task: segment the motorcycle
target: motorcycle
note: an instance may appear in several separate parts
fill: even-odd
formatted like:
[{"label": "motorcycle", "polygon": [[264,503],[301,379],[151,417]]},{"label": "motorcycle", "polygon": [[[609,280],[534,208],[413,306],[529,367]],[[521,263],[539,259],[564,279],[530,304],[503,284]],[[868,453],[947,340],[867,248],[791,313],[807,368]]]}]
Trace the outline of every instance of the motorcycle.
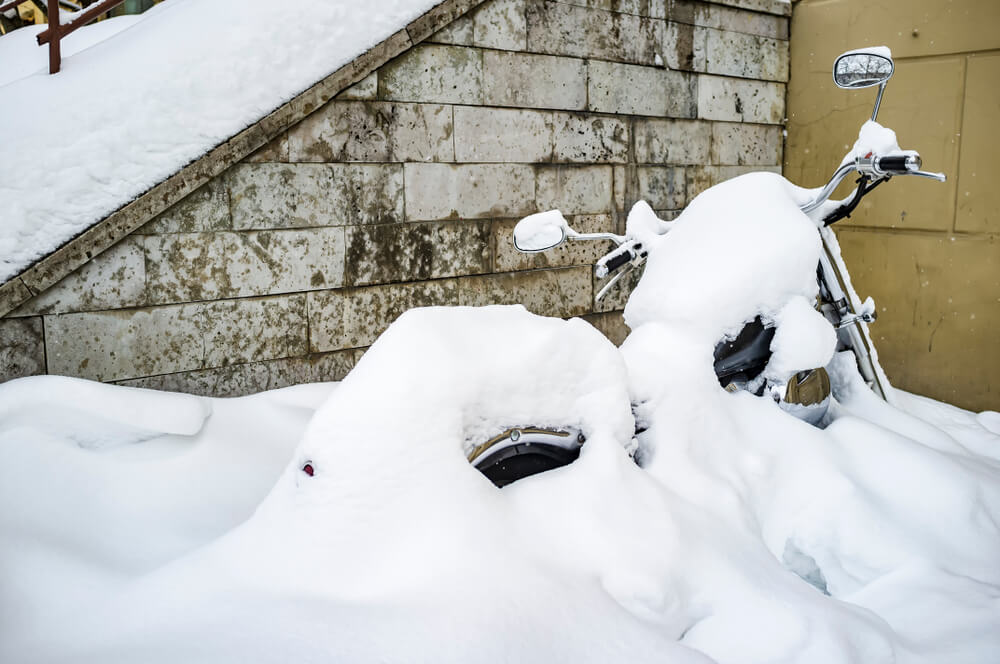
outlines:
[{"label": "motorcycle", "polygon": [[[557,209],[522,218],[513,231],[513,243],[521,253],[546,252],[567,242],[610,241],[617,246],[596,262],[595,275],[607,281],[595,298],[602,299],[630,272],[641,269],[660,252],[680,258],[665,241],[683,220],[686,229],[708,227],[714,218],[736,213],[759,225],[779,216],[782,195],[795,203],[791,216],[807,216],[812,240],[819,236],[818,263],[811,263],[816,274],[808,307],[790,305],[794,297],[777,289],[779,298],[769,306],[757,304],[737,315],[738,321],[719,319],[713,362],[716,377],[723,390],[771,397],[784,411],[819,428],[825,425],[831,399],[831,379],[825,367],[834,352],[850,351],[865,383],[880,399],[893,404],[892,389],[880,364],[867,326],[877,318],[872,298],[862,301],[852,285],[831,225],[851,215],[863,198],[895,176],[917,176],[945,182],[945,174],[923,171],[919,153],[899,149],[894,133],[875,122],[885,88],[895,69],[891,54],[885,46],[846,52],[834,60],[833,79],[838,88],[855,89],[879,86],[871,119],[863,124],[857,142],[825,185],[817,190],[799,189],[776,174],[748,174],[713,187],[698,196],[676,221],[659,220],[642,200],[629,211],[624,234],[576,232]],[[515,426],[475,447],[468,457],[470,463],[500,487],[533,474],[567,465],[577,458],[586,436],[578,430]],[[695,290],[669,280],[688,277],[686,272],[660,270],[654,275],[646,268],[632,292],[624,314],[633,334],[643,325],[659,322],[672,314],[657,302],[671,300],[675,308],[684,309],[684,299],[667,296]],[[822,346],[828,334],[830,353],[812,353],[817,363],[806,367],[791,349],[803,343]],[[842,201],[830,201],[833,192],[851,172],[858,175],[854,192]],[[714,240],[721,244],[732,234],[746,239],[746,225],[729,227]],[[706,288],[706,297],[714,297],[737,284],[731,275],[729,284],[715,283]],[[739,208],[722,208],[710,202],[727,197],[743,199]],[[713,269],[736,268],[740,261],[739,253],[733,253]],[[638,434],[643,429],[640,404],[635,405]],[[784,250],[776,233],[768,250]],[[770,192],[767,197],[754,199],[754,187]],[[779,232],[799,232],[802,223]],[[753,226],[755,234],[775,224]],[[793,330],[783,335],[785,325]]]}]

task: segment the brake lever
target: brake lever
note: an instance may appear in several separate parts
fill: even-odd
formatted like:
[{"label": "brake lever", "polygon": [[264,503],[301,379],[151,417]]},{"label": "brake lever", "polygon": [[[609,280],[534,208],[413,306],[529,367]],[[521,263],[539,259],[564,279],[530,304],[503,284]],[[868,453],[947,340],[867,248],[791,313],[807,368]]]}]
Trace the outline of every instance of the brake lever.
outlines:
[{"label": "brake lever", "polygon": [[946,176],[944,173],[940,173],[920,171],[912,171],[906,174],[911,175],[919,176],[935,180],[941,182],[946,182]]}]

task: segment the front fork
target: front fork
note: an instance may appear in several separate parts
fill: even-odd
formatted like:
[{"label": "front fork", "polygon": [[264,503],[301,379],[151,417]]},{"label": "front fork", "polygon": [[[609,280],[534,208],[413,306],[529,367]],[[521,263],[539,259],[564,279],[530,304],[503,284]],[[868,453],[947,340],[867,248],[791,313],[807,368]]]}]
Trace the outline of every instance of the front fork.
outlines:
[{"label": "front fork", "polygon": [[829,301],[823,304],[823,314],[836,326],[839,343],[853,352],[859,370],[864,380],[881,399],[893,403],[891,389],[877,358],[877,353],[873,347],[867,325],[868,314],[864,312],[859,298],[848,278],[845,277],[839,244],[830,228],[822,228],[820,232],[824,249],[820,257],[820,276]]}]

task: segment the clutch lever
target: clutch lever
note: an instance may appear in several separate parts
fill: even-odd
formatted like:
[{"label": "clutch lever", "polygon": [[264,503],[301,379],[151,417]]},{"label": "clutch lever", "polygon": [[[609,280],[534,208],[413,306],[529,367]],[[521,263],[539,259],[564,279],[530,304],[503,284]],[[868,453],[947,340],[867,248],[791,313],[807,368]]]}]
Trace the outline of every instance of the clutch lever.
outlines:
[{"label": "clutch lever", "polygon": [[[646,251],[642,251],[636,255],[630,252],[624,254],[629,260],[624,260],[612,269],[625,265],[625,269],[618,272],[602,287],[595,297],[596,300],[600,300],[628,273],[645,262],[647,255]],[[595,271],[599,279],[609,274],[609,270],[605,269],[602,274],[599,269]],[[638,243],[635,248],[638,250],[642,248]]]},{"label": "clutch lever", "polygon": [[634,268],[632,264],[629,264],[625,269],[620,271],[611,278],[602,288],[595,297],[596,300],[602,300],[605,296],[617,283],[619,281]]},{"label": "clutch lever", "polygon": [[595,275],[599,278],[603,278],[626,264],[631,262],[640,256],[644,257],[645,253],[642,249],[642,244],[634,240],[623,243],[620,246],[597,261],[595,268]]}]

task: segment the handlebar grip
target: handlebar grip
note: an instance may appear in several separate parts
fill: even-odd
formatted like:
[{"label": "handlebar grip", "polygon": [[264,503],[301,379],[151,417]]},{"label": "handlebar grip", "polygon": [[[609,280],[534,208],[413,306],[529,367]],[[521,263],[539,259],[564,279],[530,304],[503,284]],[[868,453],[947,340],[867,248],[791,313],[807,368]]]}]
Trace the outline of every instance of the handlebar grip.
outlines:
[{"label": "handlebar grip", "polygon": [[605,267],[608,273],[612,272],[633,259],[632,252],[626,249],[619,254],[611,258],[605,263]]},{"label": "handlebar grip", "polygon": [[877,158],[876,166],[878,170],[886,173],[895,174],[907,174],[920,169],[922,164],[919,156],[913,155],[890,155]]}]

